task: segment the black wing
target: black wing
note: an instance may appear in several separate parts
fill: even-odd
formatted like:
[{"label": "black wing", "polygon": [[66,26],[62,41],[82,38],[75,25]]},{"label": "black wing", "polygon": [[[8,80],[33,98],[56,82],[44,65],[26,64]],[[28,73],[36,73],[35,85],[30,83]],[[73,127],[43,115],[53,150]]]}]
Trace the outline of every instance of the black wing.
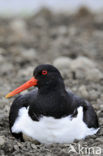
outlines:
[{"label": "black wing", "polygon": [[37,89],[34,89],[34,90],[28,93],[23,95],[19,95],[13,102],[10,109],[9,116],[9,122],[10,130],[12,134],[15,138],[20,139],[22,142],[23,140],[22,133],[16,134],[18,133],[12,133],[11,129],[15,121],[18,116],[19,109],[23,107],[27,107],[26,108],[30,105],[30,101],[33,94],[33,96],[36,96],[37,90]]},{"label": "black wing", "polygon": [[83,120],[89,128],[98,128],[99,126],[98,119],[95,111],[91,104],[87,101],[83,99],[78,96],[77,96],[70,91],[67,91],[70,97],[72,97],[72,106],[74,109],[73,116],[77,115],[77,108],[80,106],[84,107],[83,108]]}]

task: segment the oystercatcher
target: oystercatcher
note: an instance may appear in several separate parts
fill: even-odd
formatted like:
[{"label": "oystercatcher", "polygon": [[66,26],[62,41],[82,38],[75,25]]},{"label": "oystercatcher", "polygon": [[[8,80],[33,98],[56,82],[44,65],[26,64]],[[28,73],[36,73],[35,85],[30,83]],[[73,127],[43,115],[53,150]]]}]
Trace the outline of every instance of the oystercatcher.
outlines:
[{"label": "oystercatcher", "polygon": [[9,117],[10,129],[11,132],[14,137],[21,140],[22,141],[24,141],[24,137],[25,135],[29,137],[42,143],[70,143],[74,141],[76,139],[84,139],[86,136],[96,134],[99,128],[99,126],[97,116],[93,108],[90,103],[89,103],[85,100],[75,95],[71,92],[66,90],[65,87],[63,79],[59,71],[53,66],[48,64],[43,64],[45,65],[41,65],[37,66],[33,73],[33,77],[28,81],[27,82],[8,94],[6,97],[7,98],[11,97],[32,86],[36,86],[37,88],[23,95],[19,95],[14,101],[11,106],[10,111]]}]

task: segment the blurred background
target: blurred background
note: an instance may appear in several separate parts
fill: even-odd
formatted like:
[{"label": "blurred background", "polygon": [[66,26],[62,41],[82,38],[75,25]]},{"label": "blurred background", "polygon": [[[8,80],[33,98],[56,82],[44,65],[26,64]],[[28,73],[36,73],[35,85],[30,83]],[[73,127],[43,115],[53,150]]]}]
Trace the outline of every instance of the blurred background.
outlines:
[{"label": "blurred background", "polygon": [[60,71],[64,79],[67,88],[68,88],[78,95],[88,100],[92,104],[96,111],[99,118],[101,129],[97,135],[86,138],[85,141],[78,141],[73,144],[75,147],[79,143],[83,146],[96,147],[100,146],[103,150],[103,0],[0,0],[0,155],[18,155],[16,156],[25,155],[54,155],[52,156],[61,155],[68,155],[68,145],[57,145],[47,146],[40,144],[41,145],[36,145],[30,142],[21,143],[14,139],[11,135],[9,131],[8,117],[9,113],[10,106],[12,102],[15,97],[11,99],[5,99],[5,95],[26,81],[31,78],[34,68],[38,65],[43,63],[47,63],[52,64],[57,67]]},{"label": "blurred background", "polygon": [[23,14],[21,15],[33,14],[37,12],[42,8],[45,7],[51,10],[56,12],[59,11],[63,11],[61,12],[68,11],[73,12],[77,10],[82,6],[88,7],[88,8],[93,10],[94,11],[99,11],[103,9],[103,1],[101,0],[97,1],[99,0],[71,0],[73,1],[69,0],[17,0],[19,1],[15,0],[0,0],[0,14],[3,15],[8,16],[8,15],[12,16],[17,15]]}]

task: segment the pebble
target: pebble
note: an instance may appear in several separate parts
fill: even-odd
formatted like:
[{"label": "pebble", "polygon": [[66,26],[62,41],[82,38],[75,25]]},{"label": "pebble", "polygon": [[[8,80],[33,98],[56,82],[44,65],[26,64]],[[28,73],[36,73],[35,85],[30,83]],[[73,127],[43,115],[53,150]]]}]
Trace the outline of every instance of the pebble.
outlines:
[{"label": "pebble", "polygon": [[17,144],[21,149],[23,146],[24,145],[20,142],[17,142]]},{"label": "pebble", "polygon": [[89,99],[92,100],[97,100],[98,96],[98,93],[94,90],[90,90],[89,93]]},{"label": "pebble", "polygon": [[14,145],[14,149],[18,151],[19,149],[18,145]]},{"label": "pebble", "polygon": [[15,19],[11,21],[10,26],[13,31],[17,33],[22,33],[26,31],[26,22],[25,24],[24,20],[20,19]]},{"label": "pebble", "polygon": [[9,113],[10,107],[9,105],[5,105],[4,110],[6,113]]},{"label": "pebble", "polygon": [[100,69],[95,68],[91,70],[88,70],[87,77],[88,80],[91,80],[95,82],[98,81],[103,78],[103,74],[98,70]]},{"label": "pebble", "polygon": [[96,138],[96,141],[103,143],[103,137],[99,138]]},{"label": "pebble", "polygon": [[71,68],[74,70],[80,69],[84,69],[86,72],[86,70],[90,70],[90,69],[95,67],[96,65],[93,61],[88,58],[83,56],[80,56],[78,57],[72,61]]},{"label": "pebble", "polygon": [[33,48],[30,49],[26,49],[21,52],[21,57],[25,60],[29,60],[30,61],[35,59],[36,57],[36,53],[35,49],[31,49]]},{"label": "pebble", "polygon": [[4,63],[5,59],[5,56],[4,58],[1,54],[0,57],[0,64]]},{"label": "pebble", "polygon": [[37,149],[37,146],[35,144],[31,144],[31,146],[33,149]]},{"label": "pebble", "polygon": [[85,86],[83,84],[81,87],[80,85],[79,91],[81,95],[82,96],[86,98],[88,97],[88,93]]},{"label": "pebble", "polygon": [[61,35],[66,35],[67,34],[67,30],[66,26],[60,26],[58,29],[58,33]]},{"label": "pebble", "polygon": [[6,50],[5,49],[0,47],[0,55],[3,54],[7,53],[6,52]]},{"label": "pebble", "polygon": [[12,64],[10,63],[4,63],[6,64],[1,64],[0,67],[0,74],[6,74],[4,73],[8,74],[7,73],[9,74],[9,72],[13,71],[14,68]]},{"label": "pebble", "polygon": [[[0,105],[0,109],[3,109],[5,105],[8,105],[8,101],[7,98],[6,100],[4,96],[3,98],[1,98],[2,103],[1,101]],[[6,95],[6,94],[5,93],[5,95]]]},{"label": "pebble", "polygon": [[17,74],[18,74],[19,77],[23,76],[27,77],[28,75],[29,77],[32,76],[33,70],[34,70],[34,66],[29,66],[25,69],[27,70],[23,69],[19,70]]},{"label": "pebble", "polygon": [[66,57],[59,57],[53,61],[53,65],[57,67],[58,69],[62,69],[66,68],[69,69],[72,61],[70,58]]},{"label": "pebble", "polygon": [[84,71],[80,69],[75,70],[77,71],[73,71],[75,74],[75,79],[80,79],[78,80],[82,79],[86,79],[86,75]]},{"label": "pebble", "polygon": [[4,145],[5,143],[5,141],[4,136],[0,136],[0,146]]},{"label": "pebble", "polygon": [[100,96],[102,101],[103,101],[103,94],[100,95],[102,96]]},{"label": "pebble", "polygon": [[103,110],[103,106],[102,102],[100,106],[101,110]]}]

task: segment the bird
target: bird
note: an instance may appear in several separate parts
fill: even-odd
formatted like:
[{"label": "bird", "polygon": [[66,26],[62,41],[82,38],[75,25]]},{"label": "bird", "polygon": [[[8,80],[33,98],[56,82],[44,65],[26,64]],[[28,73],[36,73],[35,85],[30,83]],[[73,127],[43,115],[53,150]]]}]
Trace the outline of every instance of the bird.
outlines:
[{"label": "bird", "polygon": [[35,87],[34,89],[24,94],[20,95],[18,95],[11,105],[9,115],[9,121],[10,131],[13,136],[17,139],[21,141],[25,141],[25,136],[39,142],[40,143],[48,144],[57,143],[71,143],[77,140],[85,139],[88,136],[93,135],[97,133],[99,129],[99,125],[98,118],[94,109],[92,105],[86,100],[76,95],[69,90],[69,91],[66,89],[63,78],[61,74],[57,68],[52,65],[48,64],[41,64],[36,67],[33,72],[33,77],[22,85],[16,89],[6,95],[6,98],[9,98],[33,86]]}]

